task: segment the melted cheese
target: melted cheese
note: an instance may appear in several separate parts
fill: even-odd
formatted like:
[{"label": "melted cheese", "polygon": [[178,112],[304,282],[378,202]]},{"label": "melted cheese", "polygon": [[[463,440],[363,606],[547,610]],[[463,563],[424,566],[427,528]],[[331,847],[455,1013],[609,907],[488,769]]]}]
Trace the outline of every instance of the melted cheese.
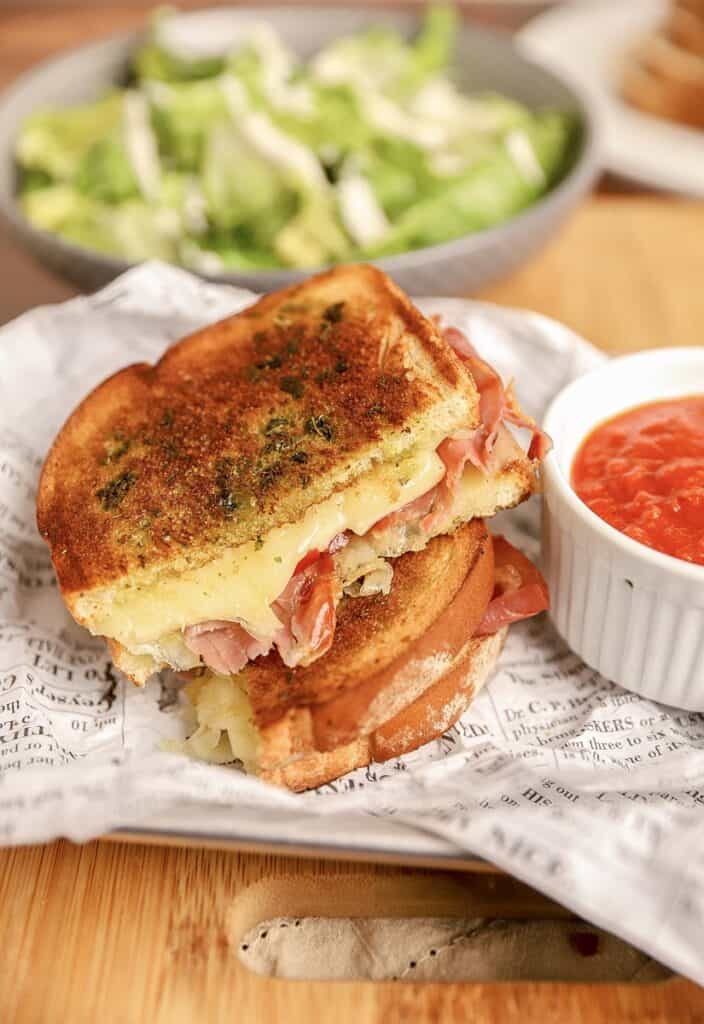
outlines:
[{"label": "melted cheese", "polygon": [[203,678],[193,681],[186,687],[185,692],[194,713],[197,727],[185,742],[171,741],[164,744],[165,749],[188,754],[199,759],[212,763],[221,764],[239,760],[247,771],[256,772],[259,743],[259,734],[253,719],[252,709],[245,690],[236,677],[226,677],[208,672]]},{"label": "melted cheese", "polygon": [[182,658],[193,657],[185,648],[179,634],[186,626],[209,620],[239,621],[258,639],[269,640],[280,625],[271,607],[290,579],[299,560],[311,549],[324,550],[337,533],[348,530],[362,537],[376,521],[430,490],[444,475],[444,465],[434,450],[411,454],[391,467],[384,465],[360,478],[356,483],[310,509],[299,522],[271,530],[261,540],[228,549],[210,563],[175,576],[160,578],[148,587],[117,592],[108,612],[91,619],[92,631],[115,639],[135,655],[148,655],[182,668]]}]

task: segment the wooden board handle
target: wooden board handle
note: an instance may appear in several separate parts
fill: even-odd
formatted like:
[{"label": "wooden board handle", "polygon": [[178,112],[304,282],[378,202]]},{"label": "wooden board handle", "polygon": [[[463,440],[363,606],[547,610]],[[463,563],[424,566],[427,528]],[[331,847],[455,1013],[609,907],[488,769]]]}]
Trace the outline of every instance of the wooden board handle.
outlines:
[{"label": "wooden board handle", "polygon": [[572,917],[569,911],[510,876],[485,873],[477,874],[378,868],[348,865],[341,870],[303,873],[285,869],[254,882],[240,891],[234,903],[231,921],[235,935],[239,938],[260,922],[276,917],[333,917],[388,918],[433,917],[461,918],[482,917],[538,918],[542,919]]},{"label": "wooden board handle", "polygon": [[[289,1008],[290,1020],[306,1020],[329,1001],[330,1018],[341,1024],[349,1019],[359,1024],[392,1021],[471,1021],[482,1024],[571,1024],[572,1020],[585,1024],[643,1024],[671,1024],[674,1020],[695,1024],[704,1005],[702,991],[682,979],[648,984],[628,983],[502,982],[472,983],[332,981],[293,981],[269,978]],[[276,917],[493,917],[572,920],[572,913],[513,878],[500,873],[464,873],[278,859],[268,863],[237,892],[230,915],[231,935],[239,941],[253,926]],[[347,999],[360,1010],[357,1015],[346,1013]],[[373,1003],[377,1010],[365,1014],[359,1007]],[[263,994],[266,980],[257,978],[254,983]]]}]

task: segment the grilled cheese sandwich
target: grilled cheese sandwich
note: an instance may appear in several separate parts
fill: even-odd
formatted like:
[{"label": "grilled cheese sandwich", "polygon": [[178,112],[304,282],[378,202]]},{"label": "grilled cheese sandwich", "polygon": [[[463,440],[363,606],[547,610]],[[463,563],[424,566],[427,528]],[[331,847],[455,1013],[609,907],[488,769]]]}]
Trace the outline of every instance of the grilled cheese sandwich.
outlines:
[{"label": "grilled cheese sandwich", "polygon": [[155,366],[130,366],[97,388],[68,419],[46,460],[38,497],[38,525],[49,544],[64,598],[76,620],[108,641],[116,665],[139,684],[163,666],[185,671],[204,665],[231,673],[275,647],[289,666],[309,664],[328,650],[334,638],[336,608],[344,593],[366,596],[392,586],[393,558],[425,547],[434,537],[524,500],[535,486],[535,458],[518,447],[502,421],[516,422],[518,414],[495,374],[461,341],[423,316],[380,270],[362,266],[339,268],[259,301],[254,306],[173,346]]}]

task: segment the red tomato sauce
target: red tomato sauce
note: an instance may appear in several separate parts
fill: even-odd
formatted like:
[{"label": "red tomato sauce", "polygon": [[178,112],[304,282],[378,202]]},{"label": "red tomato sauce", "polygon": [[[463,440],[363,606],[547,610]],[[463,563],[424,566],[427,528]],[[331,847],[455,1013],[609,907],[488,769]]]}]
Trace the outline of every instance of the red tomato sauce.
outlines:
[{"label": "red tomato sauce", "polygon": [[704,395],[695,395],[650,403],[631,409],[597,426],[581,444],[572,466],[572,486],[579,497],[599,516],[622,533],[654,549],[689,562],[704,565]]}]

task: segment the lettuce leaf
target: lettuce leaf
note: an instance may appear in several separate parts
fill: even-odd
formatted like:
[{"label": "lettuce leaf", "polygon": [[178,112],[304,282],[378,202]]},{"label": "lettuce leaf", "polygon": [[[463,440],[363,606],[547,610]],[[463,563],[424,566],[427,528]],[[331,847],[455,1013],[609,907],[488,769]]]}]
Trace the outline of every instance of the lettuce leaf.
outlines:
[{"label": "lettuce leaf", "polygon": [[454,39],[458,26],[458,13],[453,7],[446,5],[438,5],[428,9],[422,29],[408,50],[407,64],[394,86],[394,91],[401,96],[406,96],[419,88],[432,76],[447,70],[451,60]]},{"label": "lettuce leaf", "polygon": [[241,235],[255,248],[262,249],[272,245],[278,233],[293,215],[298,207],[298,196],[279,169],[260,155],[246,140],[235,124],[223,123],[211,130],[204,156],[201,181],[209,218],[213,226],[220,232],[239,230]]},{"label": "lettuce leaf", "polygon": [[506,143],[500,146],[470,169],[467,173],[447,183],[442,189],[412,205],[398,216],[382,243],[366,252],[367,257],[377,257],[449,240],[502,223],[539,198],[560,173],[573,123],[568,116],[557,113],[546,113],[535,117],[521,129],[533,153],[540,174],[527,174],[525,168],[518,163]]},{"label": "lettuce leaf", "polygon": [[163,162],[171,169],[195,172],[199,170],[209,133],[216,124],[227,120],[228,112],[224,94],[218,79],[167,85],[157,84],[149,90],[152,114],[152,122],[156,133]]},{"label": "lettuce leaf", "polygon": [[215,233],[201,239],[184,239],[181,244],[180,253],[183,264],[201,273],[214,274],[227,270],[247,270],[270,269],[282,266],[280,261],[271,250],[261,250],[249,245],[245,241],[237,240],[230,236],[219,235]]},{"label": "lettuce leaf", "polygon": [[350,254],[352,247],[340,224],[335,206],[331,199],[314,194],[276,236],[274,243],[274,251],[284,265],[295,267],[315,267],[338,261]]},{"label": "lettuce leaf", "polygon": [[312,110],[305,115],[274,109],[270,111],[272,119],[281,129],[313,149],[327,165],[334,165],[342,161],[347,154],[363,149],[371,142],[375,133],[365,116],[357,92],[347,84],[322,85],[311,83]]},{"label": "lettuce leaf", "polygon": [[25,119],[16,144],[16,157],[21,167],[27,170],[43,171],[52,179],[58,181],[70,181],[76,174],[87,152],[109,134],[119,129],[122,118],[122,95],[117,91],[96,102],[70,108],[51,111],[38,111]]},{"label": "lettuce leaf", "polygon": [[115,133],[94,143],[82,158],[74,177],[74,184],[78,191],[109,203],[119,203],[127,199],[139,196],[139,185],[125,146],[119,133]]},{"label": "lettuce leaf", "polygon": [[337,40],[319,52],[312,62],[312,73],[321,81],[329,83],[347,83],[365,90],[379,90],[396,99],[401,99],[420,87],[428,79],[447,68],[450,60],[453,41],[457,25],[457,14],[451,6],[429,7],[420,33],[410,44],[395,30],[379,26]]},{"label": "lettuce leaf", "polygon": [[137,77],[141,82],[150,80],[171,83],[191,82],[215,77],[223,71],[226,62],[224,57],[211,57],[186,60],[172,53],[154,41],[150,41],[140,48],[133,59],[133,66]]},{"label": "lettuce leaf", "polygon": [[175,238],[178,226],[171,211],[154,208],[139,200],[129,200],[117,206],[105,203],[83,194],[67,185],[60,184],[27,193],[22,199],[22,206],[29,220],[37,227],[55,233],[79,245],[106,253],[137,261],[151,258],[173,260],[176,256]]}]

